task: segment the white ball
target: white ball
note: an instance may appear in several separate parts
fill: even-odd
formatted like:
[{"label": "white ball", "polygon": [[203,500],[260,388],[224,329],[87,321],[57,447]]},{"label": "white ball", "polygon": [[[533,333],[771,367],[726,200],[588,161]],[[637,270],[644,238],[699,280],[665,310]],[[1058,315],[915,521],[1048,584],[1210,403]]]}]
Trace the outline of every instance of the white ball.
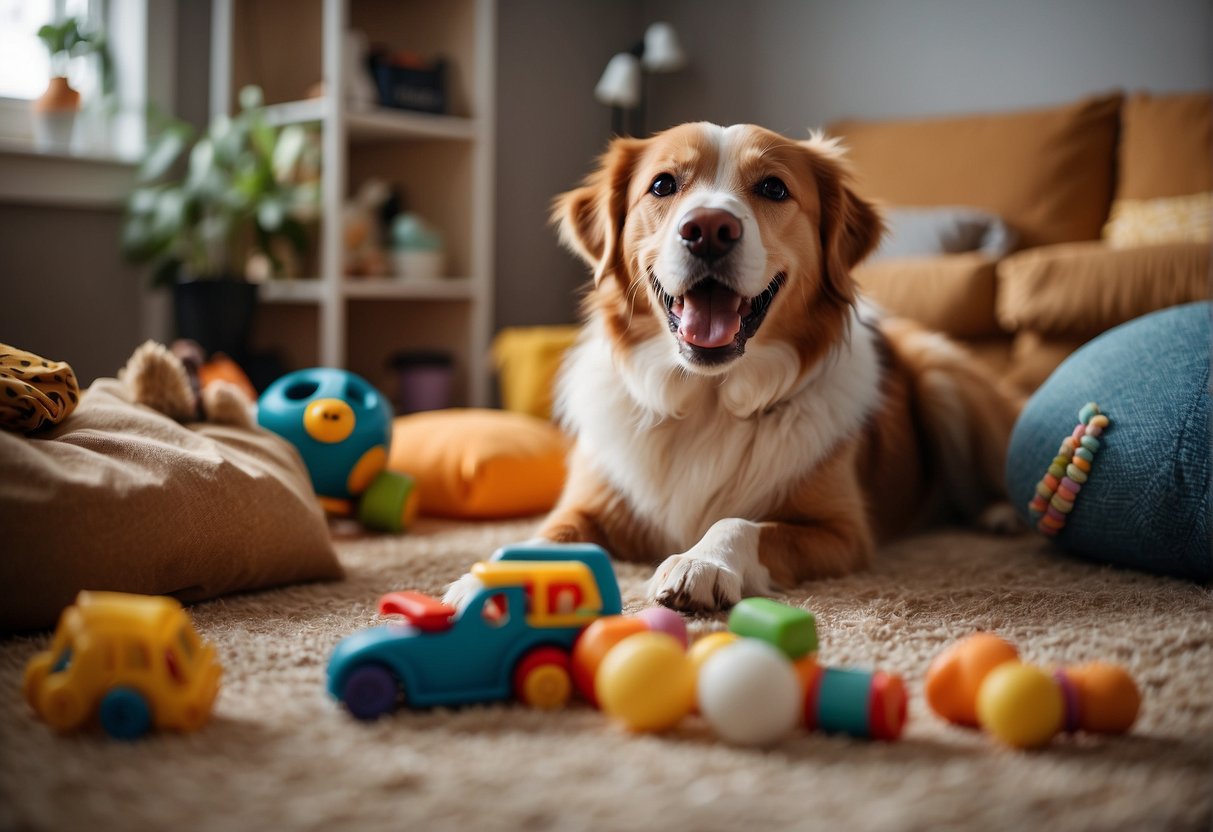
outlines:
[{"label": "white ball", "polygon": [[763,641],[745,638],[716,650],[706,661],[700,671],[697,683],[698,710],[722,739],[736,745],[766,745],[779,741],[799,723],[803,707],[803,697],[800,683],[790,663],[780,651]]}]

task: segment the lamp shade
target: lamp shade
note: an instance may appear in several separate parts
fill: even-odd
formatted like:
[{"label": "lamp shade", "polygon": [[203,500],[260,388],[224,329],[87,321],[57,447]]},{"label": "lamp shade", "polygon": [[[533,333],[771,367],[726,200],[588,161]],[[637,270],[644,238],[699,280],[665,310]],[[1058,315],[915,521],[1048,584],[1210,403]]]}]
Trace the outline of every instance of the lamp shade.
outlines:
[{"label": "lamp shade", "polygon": [[641,88],[641,62],[636,56],[629,53],[617,53],[608,63],[595,88],[595,96],[602,104],[630,109],[639,105]]},{"label": "lamp shade", "polygon": [[670,24],[663,22],[655,22],[647,28],[644,38],[643,64],[646,70],[656,73],[672,72],[681,69],[687,62],[676,32]]}]

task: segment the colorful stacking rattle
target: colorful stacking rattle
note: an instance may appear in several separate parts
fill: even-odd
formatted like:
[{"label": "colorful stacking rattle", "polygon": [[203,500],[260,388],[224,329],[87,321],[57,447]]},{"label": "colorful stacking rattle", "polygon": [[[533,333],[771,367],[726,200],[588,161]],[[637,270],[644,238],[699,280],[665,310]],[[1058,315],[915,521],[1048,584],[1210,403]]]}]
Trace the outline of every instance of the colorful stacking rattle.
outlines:
[{"label": "colorful stacking rattle", "polygon": [[327,513],[344,516],[355,514],[364,526],[383,531],[399,532],[409,527],[417,511],[417,495],[412,477],[386,469],[391,432],[391,411],[384,397],[367,380],[347,371],[328,368],[313,368],[290,373],[274,381],[259,398],[258,423],[288,440],[296,447],[306,464],[318,498]]},{"label": "colorful stacking rattle", "polygon": [[1111,425],[1108,417],[1101,413],[1097,404],[1091,401],[1079,411],[1079,422],[1070,435],[1064,439],[1048,470],[1036,487],[1036,492],[1028,506],[1040,532],[1050,536],[1058,534],[1065,524],[1068,516],[1073,510],[1077,496],[1088,479],[1096,452],[1100,447],[1099,435]]}]

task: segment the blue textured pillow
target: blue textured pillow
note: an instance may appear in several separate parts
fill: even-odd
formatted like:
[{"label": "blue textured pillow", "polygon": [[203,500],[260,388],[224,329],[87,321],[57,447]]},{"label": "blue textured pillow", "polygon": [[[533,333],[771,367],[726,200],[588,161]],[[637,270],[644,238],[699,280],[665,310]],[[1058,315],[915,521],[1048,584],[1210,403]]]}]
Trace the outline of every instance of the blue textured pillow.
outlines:
[{"label": "blue textured pillow", "polygon": [[1203,581],[1213,580],[1213,503],[1211,499],[1210,368],[1213,304],[1201,302],[1156,312],[1110,330],[1072,354],[1030,399],[1015,426],[1007,458],[1007,487],[1014,506],[1027,521],[1027,506],[1060,444],[1078,422],[1078,412],[1088,401],[1096,401],[1112,422],[1101,437],[1089,477],[1055,542],[1070,551],[1093,560]]}]

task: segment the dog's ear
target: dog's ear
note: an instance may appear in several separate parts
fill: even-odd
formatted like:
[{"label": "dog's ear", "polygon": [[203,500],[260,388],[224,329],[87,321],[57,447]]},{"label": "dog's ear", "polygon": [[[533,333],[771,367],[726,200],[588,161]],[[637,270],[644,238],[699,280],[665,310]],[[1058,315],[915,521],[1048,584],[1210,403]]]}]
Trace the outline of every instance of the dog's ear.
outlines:
[{"label": "dog's ear", "polygon": [[582,186],[557,197],[553,204],[551,219],[558,228],[561,240],[568,248],[587,262],[594,270],[595,283],[619,266],[620,248],[619,241],[626,213],[627,192],[635,164],[647,140],[616,137],[599,161],[598,167],[586,179]]},{"label": "dog's ear", "polygon": [[800,143],[810,154],[818,189],[821,211],[820,225],[823,287],[828,296],[837,301],[848,304],[856,302],[855,287],[850,275],[850,270],[876,249],[886,229],[880,213],[874,205],[856,194],[850,186],[851,176],[841,144],[815,133],[809,141]]}]

